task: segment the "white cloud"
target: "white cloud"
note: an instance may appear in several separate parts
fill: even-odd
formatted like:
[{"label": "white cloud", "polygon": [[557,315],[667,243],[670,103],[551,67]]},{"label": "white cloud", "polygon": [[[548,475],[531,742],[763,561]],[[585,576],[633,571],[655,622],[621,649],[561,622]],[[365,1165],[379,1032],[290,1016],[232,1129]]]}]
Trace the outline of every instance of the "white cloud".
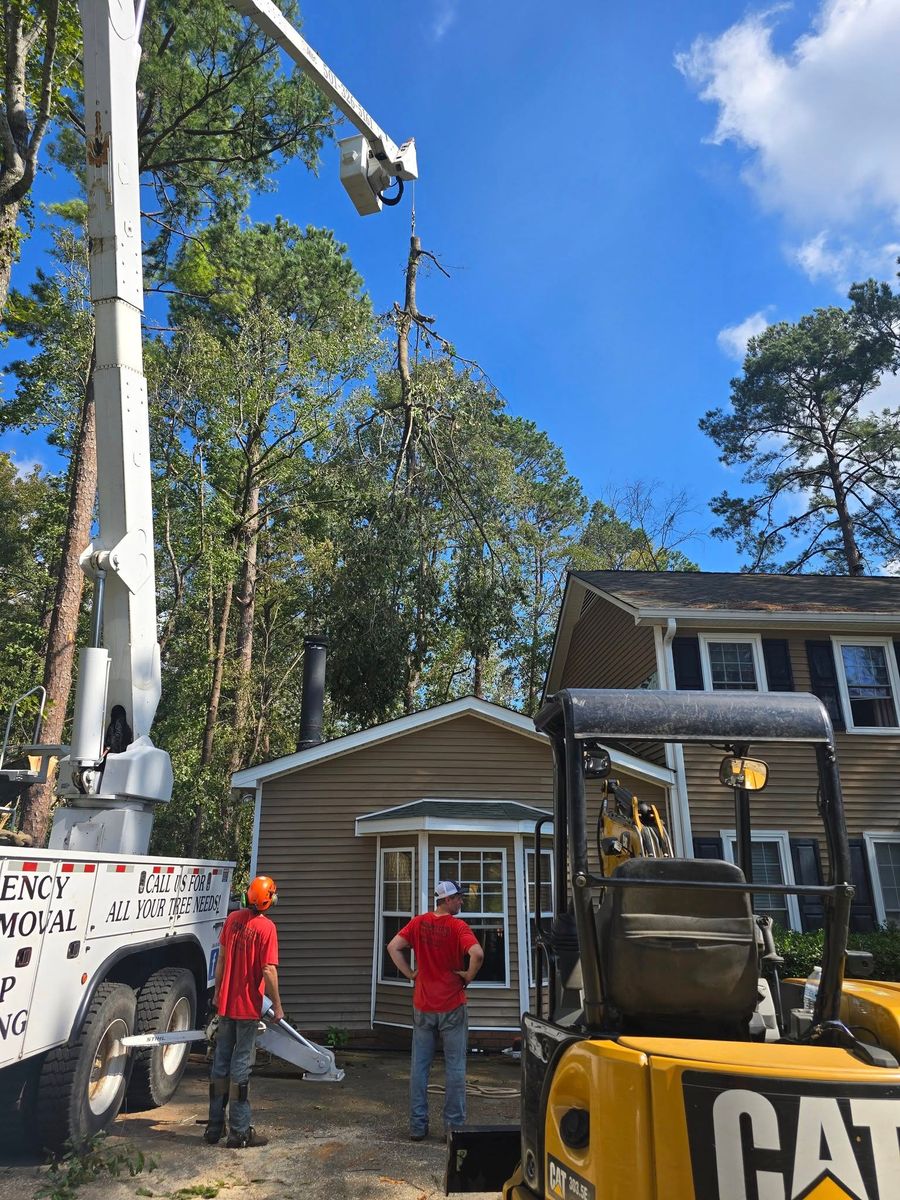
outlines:
[{"label": "white cloud", "polygon": [[742,362],[746,355],[747,345],[750,338],[758,335],[766,328],[769,322],[763,310],[752,314],[736,325],[723,328],[717,335],[717,343],[720,349],[728,356]]},{"label": "white cloud", "polygon": [[874,248],[863,247],[856,240],[838,235],[831,235],[826,229],[821,231],[791,251],[790,256],[812,281],[830,280],[841,295],[845,295],[852,281],[873,276],[883,279],[891,279],[896,272],[897,259],[900,254],[900,242],[889,242]]},{"label": "white cloud", "polygon": [[457,19],[459,10],[458,0],[436,0],[435,6],[436,10],[431,27],[431,37],[436,42],[442,40]]},{"label": "white cloud", "polygon": [[[784,214],[801,230],[845,229],[855,221],[886,221],[895,228],[900,220],[900,74],[897,50],[900,40],[900,4],[895,0],[823,0],[812,29],[784,53],[775,50],[772,37],[779,9],[746,17],[716,38],[699,37],[675,65],[698,87],[701,98],[719,107],[713,143],[735,142],[749,151],[744,175],[766,207]],[[813,268],[834,272],[816,259],[816,246],[804,250]],[[817,254],[826,253],[824,239]]]},{"label": "white cloud", "polygon": [[34,458],[20,461],[13,452],[10,457],[17,476],[24,479],[30,475],[36,470],[45,471],[45,464],[40,460]]}]

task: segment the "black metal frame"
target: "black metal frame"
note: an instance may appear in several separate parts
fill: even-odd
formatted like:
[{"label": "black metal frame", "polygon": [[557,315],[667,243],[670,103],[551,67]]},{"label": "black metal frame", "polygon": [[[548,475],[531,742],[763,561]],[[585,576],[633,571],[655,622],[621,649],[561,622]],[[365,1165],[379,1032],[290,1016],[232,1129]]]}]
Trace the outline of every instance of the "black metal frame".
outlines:
[{"label": "black metal frame", "polygon": [[[582,743],[587,740],[699,742],[725,746],[744,756],[753,742],[805,742],[814,748],[819,784],[819,812],[824,826],[829,862],[829,882],[824,885],[772,885],[754,889],[750,864],[750,793],[736,788],[736,820],[741,833],[738,857],[748,882],[744,884],[683,883],[640,881],[639,886],[704,888],[713,890],[821,896],[825,915],[822,973],[814,1012],[812,1038],[821,1041],[844,1042],[846,1034],[840,1023],[840,1004],[852,897],[850,854],[831,721],[821,700],[803,693],[746,693],[593,689],[566,689],[549,698],[535,718],[535,726],[550,736],[554,765],[554,913],[564,913],[569,903],[569,879],[581,957],[585,1018],[588,1028],[599,1030],[603,1023],[603,996],[597,931],[592,910],[592,893],[601,888],[636,886],[638,882],[591,874],[589,867]],[[550,943],[537,904],[536,913],[537,942],[544,950]],[[541,972],[536,973],[537,1015],[543,1010]],[[540,854],[535,855],[535,885],[540,888]],[[551,956],[550,995],[555,995],[556,980]],[[539,849],[541,821],[536,830],[535,847]]]}]

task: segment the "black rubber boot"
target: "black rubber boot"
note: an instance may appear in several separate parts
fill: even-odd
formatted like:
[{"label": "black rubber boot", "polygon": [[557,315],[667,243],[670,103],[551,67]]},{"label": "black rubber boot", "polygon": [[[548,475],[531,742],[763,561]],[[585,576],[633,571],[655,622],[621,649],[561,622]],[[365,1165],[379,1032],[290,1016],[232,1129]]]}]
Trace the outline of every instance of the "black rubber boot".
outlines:
[{"label": "black rubber boot", "polygon": [[251,1147],[259,1147],[267,1145],[269,1140],[266,1136],[259,1133],[252,1125],[247,1132],[242,1134],[230,1133],[226,1144],[227,1148],[236,1149],[241,1149]]},{"label": "black rubber boot", "polygon": [[218,1144],[225,1132],[226,1116],[229,1096],[230,1082],[228,1078],[216,1078],[210,1080],[209,1089],[209,1097],[210,1101],[208,1122],[203,1136],[207,1143],[213,1145]]}]

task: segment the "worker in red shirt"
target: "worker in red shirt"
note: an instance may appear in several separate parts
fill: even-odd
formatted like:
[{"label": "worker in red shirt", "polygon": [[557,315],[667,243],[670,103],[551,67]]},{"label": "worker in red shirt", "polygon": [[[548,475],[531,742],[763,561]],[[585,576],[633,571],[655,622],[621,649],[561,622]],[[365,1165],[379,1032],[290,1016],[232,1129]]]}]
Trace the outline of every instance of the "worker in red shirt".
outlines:
[{"label": "worker in red shirt", "polygon": [[224,924],[220,937],[220,951],[216,964],[213,1006],[220,1015],[211,1072],[209,1116],[204,1138],[210,1144],[217,1144],[225,1130],[226,1109],[229,1115],[228,1147],[237,1149],[268,1144],[268,1139],[252,1127],[248,1092],[264,992],[271,1001],[274,1020],[284,1018],[278,987],[278,942],[276,927],[265,913],[277,902],[277,887],[268,876],[257,876],[247,890],[245,907],[230,914]]},{"label": "worker in red shirt", "polygon": [[[412,1054],[410,1076],[410,1139],[421,1142],[428,1134],[428,1080],[439,1037],[442,1043],[445,1063],[444,1135],[466,1123],[467,999],[465,989],[478,973],[484,960],[484,951],[466,922],[458,918],[465,898],[456,881],[439,881],[435,887],[436,910],[417,915],[401,929],[387,945],[389,957],[404,977],[414,982]],[[412,970],[407,952],[410,948],[415,955],[416,969]]]}]

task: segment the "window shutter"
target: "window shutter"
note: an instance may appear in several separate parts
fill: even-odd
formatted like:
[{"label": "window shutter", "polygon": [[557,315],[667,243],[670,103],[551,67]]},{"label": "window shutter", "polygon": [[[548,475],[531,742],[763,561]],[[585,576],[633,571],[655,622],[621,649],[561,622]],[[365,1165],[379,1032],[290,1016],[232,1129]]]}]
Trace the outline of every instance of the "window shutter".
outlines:
[{"label": "window shutter", "polygon": [[[789,837],[795,882],[800,885],[808,885],[817,886],[823,884],[823,879],[818,839]],[[804,932],[821,929],[824,923],[824,912],[821,897],[798,895],[797,899],[800,913],[801,928]]]},{"label": "window shutter", "polygon": [[850,929],[854,932],[869,932],[876,929],[877,920],[869,873],[868,858],[863,838],[849,840],[852,882],[855,888],[855,895],[851,906]]},{"label": "window shutter", "polygon": [[693,838],[694,857],[700,859],[709,859],[722,860],[724,856],[721,837],[705,837],[701,836]]},{"label": "window shutter", "polygon": [[844,730],[846,727],[842,710],[832,644],[830,641],[809,641],[805,643],[810,672],[810,683],[812,692],[823,702],[830,716],[835,730]]},{"label": "window shutter", "polygon": [[794,683],[788,643],[787,639],[775,639],[763,638],[762,646],[768,689],[772,691],[794,691]]},{"label": "window shutter", "polygon": [[703,690],[703,681],[700,656],[699,637],[677,636],[672,640],[672,649],[675,674],[675,682],[677,690]]}]

